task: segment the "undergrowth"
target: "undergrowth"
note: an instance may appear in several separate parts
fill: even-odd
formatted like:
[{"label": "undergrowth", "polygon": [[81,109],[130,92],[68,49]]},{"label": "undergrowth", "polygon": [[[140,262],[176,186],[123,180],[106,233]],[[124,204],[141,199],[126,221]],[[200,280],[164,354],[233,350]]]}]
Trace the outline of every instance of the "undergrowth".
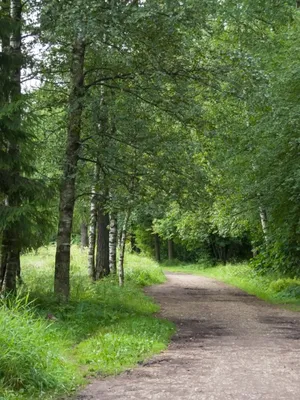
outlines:
[{"label": "undergrowth", "polygon": [[291,278],[282,277],[279,273],[260,274],[250,265],[246,263],[219,265],[212,267],[207,267],[202,264],[183,264],[179,265],[177,264],[172,266],[168,265],[163,266],[167,270],[177,272],[182,272],[205,276],[215,278],[224,282],[240,288],[245,291],[267,301],[277,304],[281,304],[287,306],[291,309],[300,311],[300,281],[297,277]]},{"label": "undergrowth", "polygon": [[70,302],[65,306],[57,304],[52,294],[54,247],[48,247],[22,257],[24,283],[19,297],[9,304],[4,299],[0,305],[0,342],[1,346],[0,363],[0,399],[45,399],[56,398],[59,394],[71,393],[84,383],[86,377],[98,374],[106,375],[118,373],[157,352],[165,348],[174,329],[172,323],[152,317],[159,307],[140,290],[142,286],[163,282],[165,278],[160,267],[150,259],[128,254],[125,268],[127,281],[125,288],[120,288],[114,278],[108,278],[93,284],[88,278],[86,265],[87,259],[86,254],[76,247],[72,249],[71,285],[72,289]]}]

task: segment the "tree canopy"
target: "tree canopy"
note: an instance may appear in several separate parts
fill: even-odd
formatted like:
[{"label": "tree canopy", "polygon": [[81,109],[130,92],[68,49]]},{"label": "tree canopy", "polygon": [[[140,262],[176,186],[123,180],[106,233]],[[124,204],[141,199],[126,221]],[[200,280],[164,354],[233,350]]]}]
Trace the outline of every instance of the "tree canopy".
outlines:
[{"label": "tree canopy", "polygon": [[59,2],[55,0],[22,2],[15,0],[4,0],[0,9],[0,183],[1,281],[3,290],[16,292],[16,277],[20,272],[19,254],[53,241],[57,242],[54,291],[61,300],[68,300],[70,288],[70,245],[80,233],[89,239],[89,269],[94,280],[116,270],[116,243],[120,246],[120,283],[123,284],[123,260],[125,244],[131,240],[132,249],[166,257],[213,262],[253,258],[254,266],[263,272],[274,270],[293,275],[298,273],[300,240],[299,99],[299,10],[295,1],[253,0],[120,1],[115,0]]}]

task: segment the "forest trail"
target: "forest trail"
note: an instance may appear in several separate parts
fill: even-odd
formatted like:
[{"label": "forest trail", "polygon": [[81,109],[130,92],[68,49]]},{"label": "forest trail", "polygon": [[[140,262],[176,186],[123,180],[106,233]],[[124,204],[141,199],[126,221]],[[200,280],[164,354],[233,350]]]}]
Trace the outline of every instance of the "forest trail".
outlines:
[{"label": "forest trail", "polygon": [[248,399],[279,400],[300,400],[300,313],[287,311],[266,303],[235,288],[209,278],[175,273],[167,274],[168,282],[163,285],[150,287],[146,291],[161,304],[161,316],[175,322],[178,330],[171,343],[168,350],[141,366],[117,377],[94,381],[78,396],[78,400],[156,399],[169,400],[225,400],[229,399],[240,400]]}]

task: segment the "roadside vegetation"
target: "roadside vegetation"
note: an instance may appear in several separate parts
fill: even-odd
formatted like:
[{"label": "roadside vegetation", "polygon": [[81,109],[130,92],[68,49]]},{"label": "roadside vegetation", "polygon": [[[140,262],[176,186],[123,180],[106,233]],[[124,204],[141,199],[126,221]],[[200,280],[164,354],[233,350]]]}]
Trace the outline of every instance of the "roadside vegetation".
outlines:
[{"label": "roadside vegetation", "polygon": [[153,261],[144,257],[128,254],[126,267],[127,281],[126,287],[120,287],[112,276],[95,283],[90,282],[86,267],[87,253],[74,246],[72,250],[72,293],[68,305],[59,305],[55,300],[51,287],[53,271],[53,256],[55,248],[51,246],[22,257],[24,283],[17,299],[8,302],[2,301],[0,308],[0,321],[1,325],[0,340],[1,345],[0,362],[0,399],[50,399],[64,393],[71,393],[90,376],[116,374],[132,366],[165,348],[173,331],[173,327],[171,323],[156,318],[152,315],[160,309],[142,290],[143,286],[163,282],[165,278],[160,267]]},{"label": "roadside vegetation", "polygon": [[208,267],[203,264],[190,263],[166,262],[163,267],[166,271],[177,272],[182,272],[214,278],[221,281],[239,288],[266,301],[276,304],[285,306],[296,311],[300,311],[300,277],[286,277],[279,273],[272,272],[263,274],[248,262],[223,265],[210,266]]}]

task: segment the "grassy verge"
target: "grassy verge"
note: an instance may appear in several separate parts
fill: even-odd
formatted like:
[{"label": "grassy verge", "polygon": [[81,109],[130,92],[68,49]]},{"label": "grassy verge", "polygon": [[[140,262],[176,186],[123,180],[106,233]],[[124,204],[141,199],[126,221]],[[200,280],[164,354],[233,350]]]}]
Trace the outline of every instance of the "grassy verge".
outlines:
[{"label": "grassy verge", "polygon": [[22,258],[24,284],[22,288],[23,294],[12,304],[8,304],[3,301],[0,305],[0,343],[1,347],[0,358],[0,399],[51,399],[63,394],[71,394],[92,375],[100,374],[105,375],[118,373],[130,367],[165,348],[174,329],[171,323],[155,318],[152,314],[158,311],[158,306],[142,292],[142,286],[163,282],[165,278],[160,267],[154,261],[141,257],[128,255],[126,269],[127,282],[126,287],[120,289],[113,278],[107,278],[97,283],[90,283],[86,271],[86,254],[74,247],[72,251],[72,291],[70,303],[66,306],[58,305],[52,295],[54,247],[42,248],[38,253],[28,254]]},{"label": "grassy verge", "polygon": [[167,264],[163,266],[166,271],[181,272],[199,275],[214,278],[239,288],[266,301],[270,302],[274,304],[282,305],[288,308],[296,311],[300,311],[300,280],[296,278],[292,279],[279,276],[275,274],[259,275],[252,267],[245,263],[239,264],[229,264],[225,266],[221,265],[213,267],[207,267],[197,264],[177,264],[173,265]]}]

